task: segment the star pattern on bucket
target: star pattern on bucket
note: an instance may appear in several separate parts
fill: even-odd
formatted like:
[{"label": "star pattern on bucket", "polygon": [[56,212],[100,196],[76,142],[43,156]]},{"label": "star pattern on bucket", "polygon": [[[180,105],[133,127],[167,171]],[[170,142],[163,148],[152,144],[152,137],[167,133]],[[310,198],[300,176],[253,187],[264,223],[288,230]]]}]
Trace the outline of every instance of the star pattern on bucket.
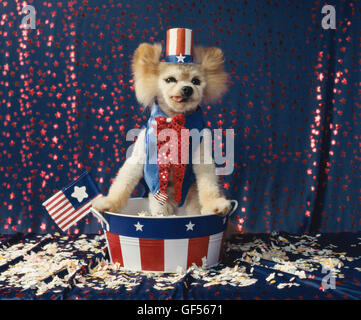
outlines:
[{"label": "star pattern on bucket", "polygon": [[137,224],[134,225],[136,229],[136,231],[143,231],[143,226],[145,225],[141,225],[139,221],[138,220]]},{"label": "star pattern on bucket", "polygon": [[196,225],[194,224],[190,221],[189,222],[189,223],[185,225],[187,227],[186,231],[191,231],[189,230],[193,231],[194,226]]}]

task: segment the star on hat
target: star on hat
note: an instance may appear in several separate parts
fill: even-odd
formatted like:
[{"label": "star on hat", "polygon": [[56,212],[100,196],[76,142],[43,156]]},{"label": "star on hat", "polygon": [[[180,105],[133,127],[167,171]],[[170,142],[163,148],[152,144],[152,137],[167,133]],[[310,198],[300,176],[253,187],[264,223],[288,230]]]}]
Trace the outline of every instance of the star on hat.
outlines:
[{"label": "star on hat", "polygon": [[178,61],[176,62],[180,63],[184,63],[185,56],[184,56],[181,54],[177,56],[176,57]]}]

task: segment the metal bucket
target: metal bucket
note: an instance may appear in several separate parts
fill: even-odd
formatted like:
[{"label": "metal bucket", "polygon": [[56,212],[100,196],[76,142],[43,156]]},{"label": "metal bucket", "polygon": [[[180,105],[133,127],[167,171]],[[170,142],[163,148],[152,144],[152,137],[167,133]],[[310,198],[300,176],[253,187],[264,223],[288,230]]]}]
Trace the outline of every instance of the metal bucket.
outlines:
[{"label": "metal bucket", "polygon": [[179,267],[185,270],[193,264],[209,267],[217,265],[220,261],[223,248],[225,232],[229,218],[235,211],[238,205],[237,200],[231,200],[233,206],[230,212],[223,217],[214,214],[200,215],[185,215],[184,208],[178,208],[174,216],[138,216],[139,212],[148,210],[148,198],[130,198],[127,207],[123,209],[121,214],[106,212],[101,214],[92,207],[91,211],[101,221],[106,237],[109,254],[112,263],[118,263],[127,270],[136,271],[176,272]]}]

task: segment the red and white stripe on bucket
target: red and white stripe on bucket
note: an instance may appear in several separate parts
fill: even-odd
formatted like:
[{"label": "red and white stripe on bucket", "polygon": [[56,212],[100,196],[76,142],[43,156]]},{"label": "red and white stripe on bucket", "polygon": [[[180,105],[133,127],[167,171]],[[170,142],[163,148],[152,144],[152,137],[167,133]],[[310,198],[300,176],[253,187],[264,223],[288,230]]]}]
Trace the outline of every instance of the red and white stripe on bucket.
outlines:
[{"label": "red and white stripe on bucket", "polygon": [[207,266],[211,266],[217,264],[220,260],[224,242],[224,231],[213,235],[198,238],[180,239],[148,239],[129,237],[106,232],[107,243],[111,259],[113,263],[118,263],[126,269],[132,270],[176,272],[179,266],[185,270],[194,263],[198,266],[204,265],[202,260],[205,256]]}]

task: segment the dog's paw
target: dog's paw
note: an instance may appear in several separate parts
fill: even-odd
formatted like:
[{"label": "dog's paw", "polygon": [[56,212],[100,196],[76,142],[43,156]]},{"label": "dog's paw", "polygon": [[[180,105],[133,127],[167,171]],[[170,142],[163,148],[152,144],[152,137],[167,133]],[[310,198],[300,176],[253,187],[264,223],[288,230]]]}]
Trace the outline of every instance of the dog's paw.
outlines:
[{"label": "dog's paw", "polygon": [[170,204],[166,203],[162,205],[154,205],[150,208],[151,214],[151,215],[156,216],[168,216],[173,214],[174,213],[174,209],[173,208]]},{"label": "dog's paw", "polygon": [[94,207],[97,211],[101,212],[108,211],[110,212],[117,213],[122,209],[122,204],[117,201],[115,201],[106,196],[102,196],[92,201],[92,207]]},{"label": "dog's paw", "polygon": [[201,213],[204,214],[211,214],[213,213],[222,216],[226,215],[230,210],[231,208],[231,202],[228,200],[224,198],[216,198],[216,199],[209,201],[206,205],[202,207]]}]

